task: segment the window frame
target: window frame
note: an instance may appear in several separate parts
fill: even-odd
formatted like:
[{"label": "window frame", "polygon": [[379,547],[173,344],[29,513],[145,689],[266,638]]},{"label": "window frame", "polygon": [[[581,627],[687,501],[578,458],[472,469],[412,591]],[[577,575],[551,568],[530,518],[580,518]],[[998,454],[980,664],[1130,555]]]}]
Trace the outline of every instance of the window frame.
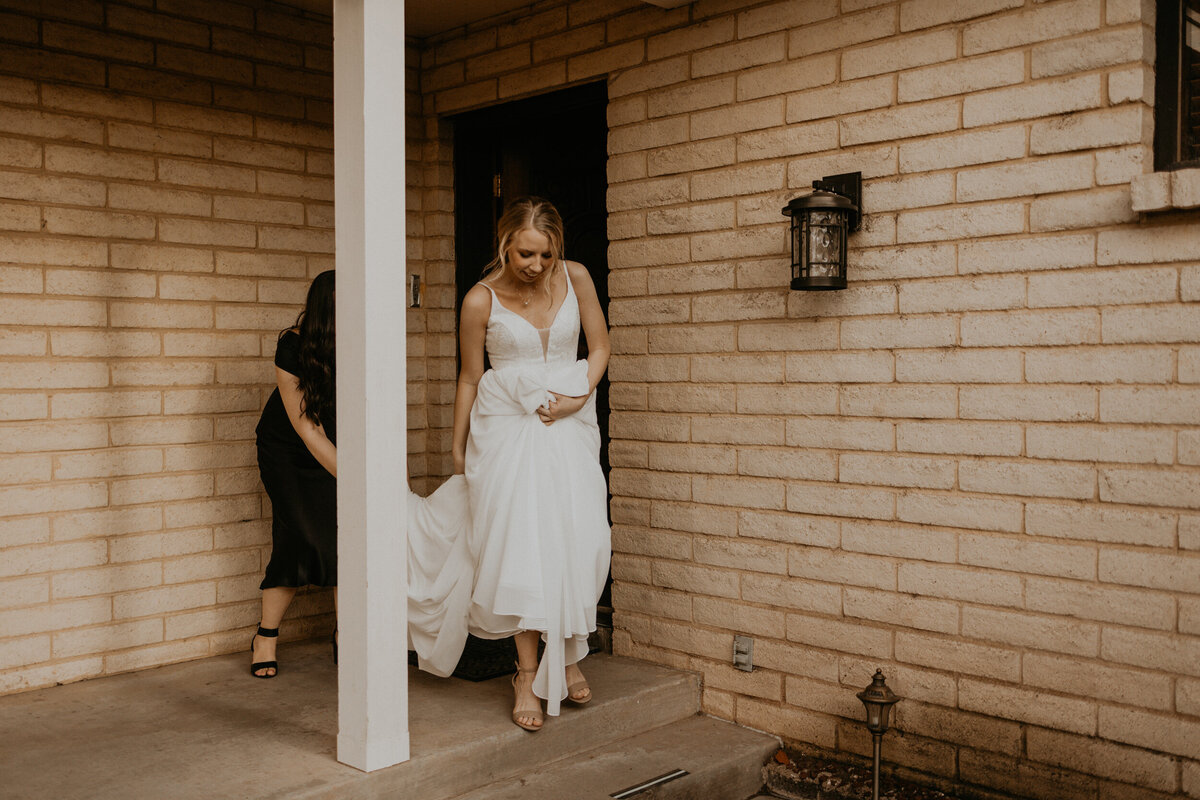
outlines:
[{"label": "window frame", "polygon": [[[1169,171],[1200,167],[1200,156],[1184,160],[1182,150],[1186,143],[1185,125],[1186,113],[1181,107],[1188,100],[1184,82],[1184,33],[1186,29],[1185,17],[1190,4],[1196,12],[1200,12],[1200,3],[1196,0],[1157,0],[1156,27],[1155,101],[1154,171]],[[1200,125],[1192,135],[1200,140]]]}]

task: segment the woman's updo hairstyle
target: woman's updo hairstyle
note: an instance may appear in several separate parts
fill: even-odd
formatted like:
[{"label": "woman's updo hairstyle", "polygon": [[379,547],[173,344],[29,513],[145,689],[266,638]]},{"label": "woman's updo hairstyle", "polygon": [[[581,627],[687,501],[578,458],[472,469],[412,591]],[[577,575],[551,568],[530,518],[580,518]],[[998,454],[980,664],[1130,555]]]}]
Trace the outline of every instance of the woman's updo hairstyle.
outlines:
[{"label": "woman's updo hairstyle", "polygon": [[516,199],[509,204],[497,223],[497,254],[484,270],[485,276],[495,271],[505,269],[508,262],[508,254],[513,238],[519,231],[530,229],[540,232],[548,238],[553,263],[543,282],[548,291],[551,284],[550,280],[564,257],[564,227],[559,211],[547,200],[533,195]]}]

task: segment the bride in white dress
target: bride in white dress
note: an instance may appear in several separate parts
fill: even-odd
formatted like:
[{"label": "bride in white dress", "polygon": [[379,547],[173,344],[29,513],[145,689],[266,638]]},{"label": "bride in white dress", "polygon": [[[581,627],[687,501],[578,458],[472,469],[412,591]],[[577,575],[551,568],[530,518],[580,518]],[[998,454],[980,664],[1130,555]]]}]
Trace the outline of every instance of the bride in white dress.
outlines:
[{"label": "bride in white dress", "polygon": [[[410,502],[410,636],[423,668],[441,675],[453,670],[465,638],[463,627],[484,638],[514,637],[519,659],[512,720],[526,730],[539,730],[544,722],[539,697],[547,701],[546,714],[557,715],[563,699],[585,704],[592,694],[577,663],[588,653],[587,636],[595,627],[595,609],[608,572],[610,545],[605,483],[600,466],[594,391],[606,369],[610,351],[607,327],[590,275],[581,264],[563,260],[563,226],[557,211],[545,200],[526,198],[511,204],[498,224],[498,254],[480,281],[464,297],[460,325],[461,368],[456,391],[453,440],[454,477],[429,499]],[[588,346],[587,360],[576,360],[581,328]],[[539,638],[546,643],[541,662],[536,658]],[[463,564],[470,564],[472,576],[465,578]],[[484,370],[485,350],[492,368]]]}]

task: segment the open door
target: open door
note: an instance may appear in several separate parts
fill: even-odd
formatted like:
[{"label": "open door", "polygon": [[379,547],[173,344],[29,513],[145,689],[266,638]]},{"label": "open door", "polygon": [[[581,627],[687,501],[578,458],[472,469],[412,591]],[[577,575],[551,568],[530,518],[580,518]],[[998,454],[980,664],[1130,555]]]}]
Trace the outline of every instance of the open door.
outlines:
[{"label": "open door", "polygon": [[[606,119],[607,89],[605,83],[594,83],[472,112],[454,117],[457,285],[456,310],[493,255],[498,217],[508,201],[530,193],[552,201],[564,219],[566,256],[587,266],[606,315],[608,306],[607,223],[606,200],[607,123]],[[598,387],[597,408],[602,439],[601,459],[608,476],[608,378]]]},{"label": "open door", "polygon": [[[524,195],[538,195],[551,201],[559,210],[565,224],[565,256],[588,267],[606,317],[608,308],[607,219],[606,203],[607,119],[607,85],[601,81],[454,116],[456,246],[456,311],[494,253],[497,222],[506,202]],[[506,651],[491,652],[500,645],[471,637],[456,675],[476,680],[511,672],[512,657]],[[609,384],[606,376],[597,388],[597,412],[601,438],[601,463],[607,480],[610,465],[608,460]],[[598,607],[599,644],[609,648],[612,622],[610,579]],[[498,644],[512,647],[508,639]],[[587,351],[581,342],[581,358]]]}]

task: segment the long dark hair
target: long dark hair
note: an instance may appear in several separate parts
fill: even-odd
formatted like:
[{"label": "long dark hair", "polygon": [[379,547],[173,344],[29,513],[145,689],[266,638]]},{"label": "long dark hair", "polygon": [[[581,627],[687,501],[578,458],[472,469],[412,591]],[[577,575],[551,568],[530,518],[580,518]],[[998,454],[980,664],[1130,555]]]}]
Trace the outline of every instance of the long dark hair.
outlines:
[{"label": "long dark hair", "polygon": [[296,324],[300,337],[299,360],[299,387],[302,393],[301,412],[315,424],[329,426],[336,418],[335,294],[335,274],[332,269],[319,274],[313,281],[308,292],[305,307],[298,317]]}]

